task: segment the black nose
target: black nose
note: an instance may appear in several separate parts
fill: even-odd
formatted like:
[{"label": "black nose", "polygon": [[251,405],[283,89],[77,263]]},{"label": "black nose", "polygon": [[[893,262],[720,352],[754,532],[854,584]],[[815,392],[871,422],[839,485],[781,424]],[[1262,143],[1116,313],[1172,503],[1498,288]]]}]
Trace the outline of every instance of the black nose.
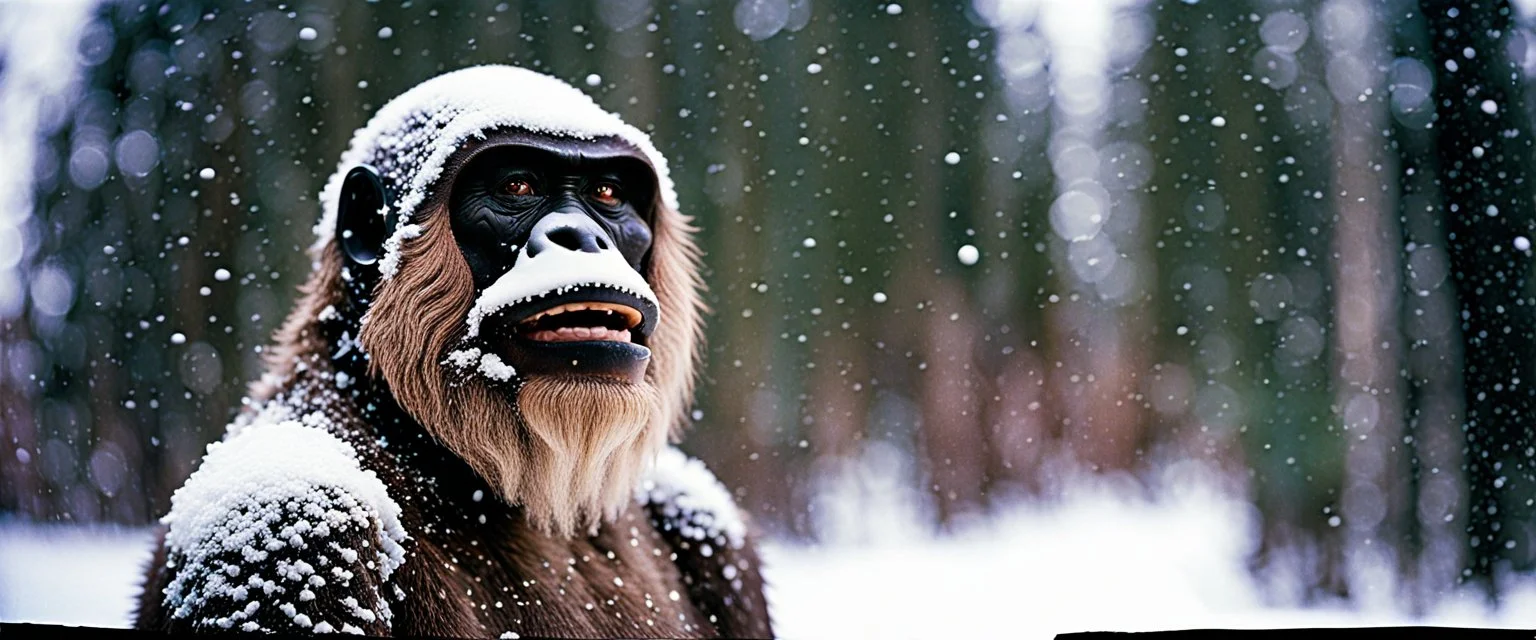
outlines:
[{"label": "black nose", "polygon": [[585,215],[573,213],[555,213],[547,216],[536,224],[532,231],[528,247],[528,256],[533,257],[548,249],[559,248],[570,251],[589,253],[598,253],[611,248],[606,232]]}]

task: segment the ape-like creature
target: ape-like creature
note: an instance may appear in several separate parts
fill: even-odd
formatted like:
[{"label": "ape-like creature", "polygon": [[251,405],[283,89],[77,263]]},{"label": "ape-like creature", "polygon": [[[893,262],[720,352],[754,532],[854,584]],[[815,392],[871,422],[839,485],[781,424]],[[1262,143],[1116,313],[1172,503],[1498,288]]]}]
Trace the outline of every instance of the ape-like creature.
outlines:
[{"label": "ape-like creature", "polygon": [[679,213],[665,161],[646,136],[560,81],[520,68],[487,65],[439,76],[390,101],[356,136],[323,194],[311,278],[268,355],[270,370],[253,388],[251,403],[174,498],[137,612],[139,628],[492,637],[544,636],[761,637],[772,635],[755,546],[730,496],[703,466],[666,444],[686,418],[701,330],[698,266],[688,218]]}]

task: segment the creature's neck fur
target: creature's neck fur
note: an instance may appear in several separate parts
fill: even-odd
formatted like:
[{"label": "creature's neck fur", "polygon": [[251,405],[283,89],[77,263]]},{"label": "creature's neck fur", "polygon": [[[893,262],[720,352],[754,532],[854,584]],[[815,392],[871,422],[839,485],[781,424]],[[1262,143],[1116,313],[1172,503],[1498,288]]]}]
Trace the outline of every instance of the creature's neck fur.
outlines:
[{"label": "creature's neck fur", "polygon": [[340,312],[291,333],[286,326],[274,351],[286,353],[282,360],[273,362],[268,374],[253,385],[250,415],[270,411],[302,421],[307,414],[325,417],[317,424],[352,445],[367,467],[383,474],[401,475],[405,482],[393,485],[415,487],[415,496],[396,496],[405,508],[434,509],[479,492],[491,500],[498,494],[461,459],[434,439],[428,431],[398,404],[386,384],[368,375],[368,358],[356,342],[358,323],[356,315]]},{"label": "creature's neck fur", "polygon": [[[316,403],[349,404],[364,413],[339,436],[419,440],[431,447],[434,458],[451,458],[454,467],[468,466],[477,489],[519,507],[537,530],[565,536],[594,532],[601,521],[613,519],[628,504],[643,468],[664,445],[667,433],[653,386],[591,380],[537,377],[511,385],[491,384],[482,379],[453,377],[443,368],[441,350],[455,340],[469,292],[455,291],[454,262],[428,255],[413,259],[449,273],[422,268],[402,274],[374,300],[371,313],[380,318],[410,319],[367,328],[361,307],[348,296],[326,295],[337,290],[321,278],[312,282],[290,324],[284,327],[270,356],[271,373],[252,391],[258,401],[287,403],[298,413],[330,408]],[[452,246],[440,240],[419,246]]]}]

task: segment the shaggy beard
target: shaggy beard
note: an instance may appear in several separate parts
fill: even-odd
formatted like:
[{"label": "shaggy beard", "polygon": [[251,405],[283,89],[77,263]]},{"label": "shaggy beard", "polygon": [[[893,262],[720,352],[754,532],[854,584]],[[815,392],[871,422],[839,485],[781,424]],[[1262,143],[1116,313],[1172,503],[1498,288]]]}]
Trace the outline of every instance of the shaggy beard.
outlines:
[{"label": "shaggy beard", "polygon": [[613,519],[630,500],[644,467],[666,443],[668,423],[663,399],[651,377],[639,384],[597,377],[535,376],[525,379],[514,396],[511,387],[453,369],[451,381],[444,360],[448,345],[462,342],[465,315],[473,304],[475,292],[469,270],[443,217],[425,223],[424,236],[402,248],[402,269],[380,291],[360,334],[373,374],[383,377],[396,401],[438,441],[463,460],[508,504],[522,506],[531,524],[546,533],[570,536],[580,531],[594,532],[603,519]]},{"label": "shaggy beard", "polygon": [[659,399],[651,384],[636,384],[599,378],[539,376],[526,380],[511,403],[506,392],[477,379],[449,387],[444,421],[433,421],[424,425],[444,445],[468,463],[507,503],[521,506],[532,525],[546,533],[570,536],[582,530],[594,534],[601,521],[614,519],[630,500],[645,466],[665,444],[666,431],[658,426]]}]

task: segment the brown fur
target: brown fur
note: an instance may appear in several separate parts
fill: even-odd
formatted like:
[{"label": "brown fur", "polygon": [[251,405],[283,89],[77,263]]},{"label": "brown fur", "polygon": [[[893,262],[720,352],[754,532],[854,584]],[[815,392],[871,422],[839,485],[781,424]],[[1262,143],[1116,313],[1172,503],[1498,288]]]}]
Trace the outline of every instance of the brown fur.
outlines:
[{"label": "brown fur", "polygon": [[[534,377],[521,383],[514,398],[507,385],[445,372],[445,353],[461,344],[475,293],[469,270],[454,241],[447,213],[450,189],[439,188],[409,221],[422,226],[422,235],[403,243],[399,271],[380,287],[357,338],[369,355],[369,374],[418,425],[370,424],[357,401],[325,392],[308,399],[333,422],[332,430],[353,445],[365,467],[377,473],[402,508],[401,520],[408,532],[407,561],[390,581],[399,590],[391,626],[378,620],[360,627],[369,634],[491,637],[512,629],[526,637],[766,637],[772,634],[754,542],[737,547],[688,538],[663,507],[635,505],[632,495],[642,469],[656,452],[685,425],[702,343],[702,286],[691,220],[657,200],[652,209],[653,246],[643,273],[659,299],[661,321],[647,343],[653,355],[643,385],[588,377]],[[267,355],[268,373],[251,387],[255,402],[329,389],[342,326],[323,319],[329,306],[343,311],[349,302],[341,276],[343,259],[334,239],[313,250],[314,271]],[[151,565],[136,624],[140,629],[187,630],[196,618],[172,618],[159,597],[172,576],[163,546]],[[337,583],[307,605],[315,619],[348,620],[348,585]],[[446,166],[438,185],[451,185],[468,157],[495,137],[465,145]],[[332,542],[350,548],[366,548],[379,531],[340,531]],[[255,614],[268,628],[285,629],[292,622],[270,605]],[[480,500],[476,487],[487,487],[505,500]],[[431,435],[419,444],[412,432]]]},{"label": "brown fur", "polygon": [[[706,554],[699,542],[659,523],[666,517],[655,509],[628,504],[594,533],[568,538],[533,529],[520,509],[493,501],[436,505],[433,500],[403,500],[401,519],[412,536],[407,547],[408,560],[392,580],[405,597],[391,601],[392,623],[357,624],[367,635],[492,638],[512,630],[524,637],[764,638],[772,636],[754,542],[740,548],[717,544]],[[172,577],[165,548],[159,544],[137,612],[136,627],[170,633],[190,630],[187,618],[171,618],[159,595]],[[366,438],[349,439],[395,495],[412,495],[410,471],[388,462],[390,456]],[[352,593],[334,582],[309,603],[308,615],[317,620],[357,622],[343,602]],[[255,619],[273,630],[291,629],[276,606],[285,596],[270,597]],[[328,541],[343,547],[364,548],[379,532],[353,530]],[[368,426],[349,412],[336,417],[348,428],[366,434]],[[297,372],[297,379],[324,376],[324,367]],[[735,568],[735,580],[725,579],[727,565]],[[358,571],[359,580],[371,574]]]},{"label": "brown fur", "polygon": [[[371,357],[371,372],[386,380],[398,403],[444,445],[461,457],[510,503],[522,505],[536,528],[564,535],[593,530],[603,517],[613,517],[631,498],[633,488],[647,460],[665,445],[669,422],[657,390],[661,378],[679,374],[667,368],[662,328],[658,328],[651,367],[660,371],[639,385],[584,377],[533,377],[521,386],[513,401],[504,387],[475,376],[454,376],[443,364],[448,351],[462,340],[467,330],[463,320],[476,299],[470,271],[453,240],[445,208],[440,205],[415,219],[424,229],[421,236],[404,244],[398,275],[381,286],[361,332],[361,342]],[[663,310],[664,326],[680,321]]]},{"label": "brown fur", "polygon": [[299,289],[300,295],[294,307],[274,336],[274,342],[263,351],[263,359],[267,370],[262,377],[251,383],[249,392],[252,400],[265,401],[277,395],[283,388],[292,384],[297,365],[325,358],[329,344],[319,326],[322,311],[328,307],[344,305],[345,294],[340,276],[342,259],[339,249],[333,241],[311,251],[313,266],[311,276]]},{"label": "brown fur", "polygon": [[[411,221],[424,227],[420,236],[403,243],[398,274],[380,286],[369,318],[410,318],[410,322],[365,322],[359,338],[371,357],[370,370],[388,383],[397,401],[444,445],[459,455],[509,502],[523,504],[537,527],[564,534],[591,529],[604,517],[612,517],[628,498],[646,459],[683,431],[693,392],[696,366],[703,349],[703,284],[691,218],[668,208],[658,196],[653,204],[653,247],[645,274],[659,300],[662,321],[650,338],[651,360],[644,386],[628,387],[593,379],[565,380],[531,379],[514,401],[476,376],[458,383],[448,380],[442,364],[447,352],[464,338],[464,320],[476,297],[470,272],[455,244],[447,217],[449,189],[438,189]],[[340,252],[334,239],[315,250],[316,267],[267,356],[269,372],[252,390],[256,399],[271,398],[292,375],[295,363],[324,357],[331,347],[321,336],[317,320],[326,306],[344,304]],[[460,167],[487,142],[467,144],[448,165],[440,184],[452,184]]]}]

